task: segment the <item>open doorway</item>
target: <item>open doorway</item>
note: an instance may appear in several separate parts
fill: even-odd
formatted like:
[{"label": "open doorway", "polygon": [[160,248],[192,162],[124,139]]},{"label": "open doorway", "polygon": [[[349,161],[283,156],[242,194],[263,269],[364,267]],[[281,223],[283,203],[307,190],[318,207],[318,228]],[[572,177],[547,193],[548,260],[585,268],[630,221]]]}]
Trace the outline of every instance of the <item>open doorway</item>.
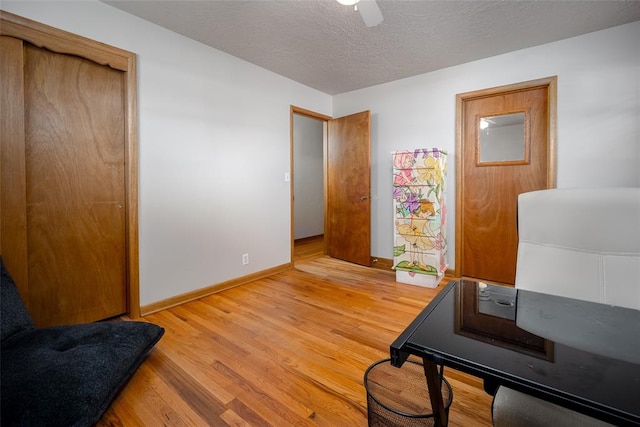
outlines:
[{"label": "open doorway", "polygon": [[292,121],[292,155],[293,163],[292,167],[293,213],[292,227],[294,252],[293,257],[294,262],[316,257],[324,254],[324,229],[325,213],[324,206],[325,202],[324,181],[324,145],[326,120],[294,111]]},{"label": "open doorway", "polygon": [[291,175],[292,198],[291,203],[292,263],[324,255],[325,251],[324,233],[325,227],[325,180],[326,140],[327,122],[332,118],[311,111],[291,106]]},{"label": "open doorway", "polygon": [[[323,215],[323,253],[329,256],[353,263],[369,266],[371,262],[370,249],[371,218],[370,183],[370,111],[363,111],[336,119],[292,106],[290,116],[291,130],[291,163],[290,168],[292,172],[291,189],[291,260],[295,265],[295,241],[307,237],[319,236],[317,228],[307,228],[309,222],[302,225],[300,215],[309,213],[316,221],[321,210]],[[319,208],[314,195],[305,194],[306,190],[320,193],[315,181],[313,190],[300,189],[303,185],[303,178],[310,168],[309,163],[316,169],[319,158],[318,139],[319,132],[310,132],[314,136],[309,144],[313,146],[314,160],[310,163],[303,159],[299,153],[304,153],[310,147],[296,148],[297,142],[303,143],[300,130],[306,126],[317,129],[318,122],[322,123],[322,191],[323,209]],[[302,199],[313,195],[313,201]],[[316,174],[316,180],[321,176]]]}]

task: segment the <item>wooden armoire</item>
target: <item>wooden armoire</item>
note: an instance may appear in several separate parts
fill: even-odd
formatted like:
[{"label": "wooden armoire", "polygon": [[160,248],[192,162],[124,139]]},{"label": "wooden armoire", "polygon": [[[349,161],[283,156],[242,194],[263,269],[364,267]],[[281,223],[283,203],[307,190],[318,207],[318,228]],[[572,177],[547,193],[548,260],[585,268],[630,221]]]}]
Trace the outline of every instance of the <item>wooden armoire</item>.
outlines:
[{"label": "wooden armoire", "polygon": [[134,54],[4,12],[0,12],[0,252],[37,326],[45,326],[96,321],[124,314],[139,317],[138,264],[136,108],[136,59]]}]

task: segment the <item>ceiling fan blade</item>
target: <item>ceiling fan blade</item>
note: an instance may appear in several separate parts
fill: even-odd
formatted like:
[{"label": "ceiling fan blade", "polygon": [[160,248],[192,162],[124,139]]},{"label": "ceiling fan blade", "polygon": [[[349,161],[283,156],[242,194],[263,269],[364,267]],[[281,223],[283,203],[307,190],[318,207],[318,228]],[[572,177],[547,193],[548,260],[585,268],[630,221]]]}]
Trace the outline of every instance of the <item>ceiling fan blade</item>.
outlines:
[{"label": "ceiling fan blade", "polygon": [[373,27],[379,25],[383,21],[383,17],[381,12],[375,0],[361,0],[357,3],[357,7],[366,26],[369,27]]}]

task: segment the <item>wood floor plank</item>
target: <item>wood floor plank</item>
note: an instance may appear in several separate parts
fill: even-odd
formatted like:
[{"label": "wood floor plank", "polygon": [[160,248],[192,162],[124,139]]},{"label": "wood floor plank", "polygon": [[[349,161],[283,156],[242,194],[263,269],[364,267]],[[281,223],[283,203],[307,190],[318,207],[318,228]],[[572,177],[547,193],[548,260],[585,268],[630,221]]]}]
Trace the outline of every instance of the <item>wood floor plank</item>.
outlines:
[{"label": "wood floor plank", "polygon": [[162,371],[162,378],[171,389],[174,392],[172,396],[172,407],[176,407],[180,400],[188,403],[188,407],[194,411],[199,417],[205,420],[216,420],[225,412],[227,408],[226,404],[221,402],[211,393],[177,364],[174,360],[159,352],[156,357],[148,359],[149,367],[157,372]]},{"label": "wood floor plank", "polygon": [[[302,256],[296,259],[296,268],[175,307],[148,315],[144,318],[165,328],[165,335],[106,412],[97,426],[200,426],[367,426],[367,405],[363,377],[368,366],[378,360],[389,357],[389,345],[440,290],[396,283],[394,273],[355,265],[323,256],[321,240],[311,239],[306,245],[315,245],[313,249],[301,249]],[[450,426],[491,426],[491,397],[484,392],[480,380],[449,368],[445,373],[454,390],[454,402],[450,411]]]}]

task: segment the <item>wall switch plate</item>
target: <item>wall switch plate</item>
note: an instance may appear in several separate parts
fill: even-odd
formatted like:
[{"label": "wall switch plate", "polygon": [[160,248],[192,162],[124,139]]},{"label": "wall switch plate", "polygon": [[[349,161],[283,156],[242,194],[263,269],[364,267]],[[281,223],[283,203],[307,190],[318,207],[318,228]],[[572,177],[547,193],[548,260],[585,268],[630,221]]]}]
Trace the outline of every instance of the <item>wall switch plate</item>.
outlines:
[{"label": "wall switch plate", "polygon": [[249,255],[245,253],[245,254],[242,255],[242,265],[248,265],[249,263]]}]

